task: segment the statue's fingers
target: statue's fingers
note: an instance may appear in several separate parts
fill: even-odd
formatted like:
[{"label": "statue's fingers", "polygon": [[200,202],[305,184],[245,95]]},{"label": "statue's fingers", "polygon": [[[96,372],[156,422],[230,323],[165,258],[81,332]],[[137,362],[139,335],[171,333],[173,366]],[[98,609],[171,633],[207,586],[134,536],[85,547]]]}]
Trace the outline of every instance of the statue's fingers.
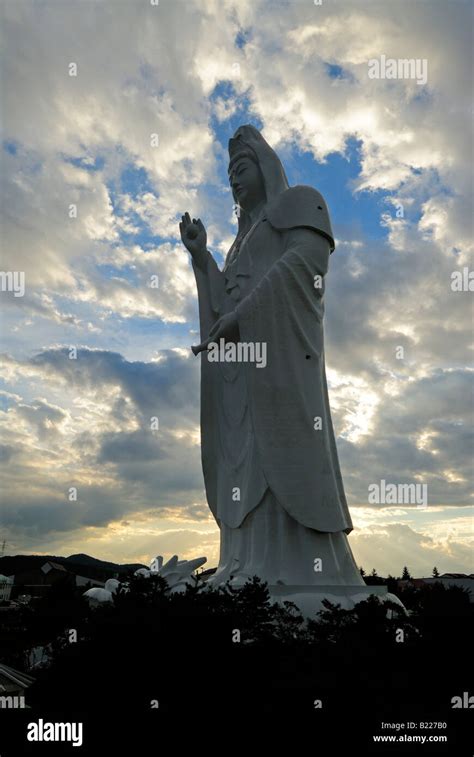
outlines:
[{"label": "statue's fingers", "polygon": [[172,569],[174,569],[178,562],[178,556],[174,555],[162,566],[161,571],[160,571],[162,575],[164,575]]},{"label": "statue's fingers", "polygon": [[197,346],[192,346],[191,349],[194,355],[196,356],[201,352],[207,349],[208,344],[213,340],[209,338]]},{"label": "statue's fingers", "polygon": [[191,223],[191,219],[189,214],[187,211],[185,214],[185,219],[187,224],[189,224]]},{"label": "statue's fingers", "polygon": [[187,571],[193,571],[200,567],[206,562],[207,562],[207,558],[205,557],[200,557],[189,561],[185,561],[186,565]]},{"label": "statue's fingers", "polygon": [[201,220],[202,219],[197,219],[197,221],[196,223],[200,231],[204,231],[204,226]]},{"label": "statue's fingers", "polygon": [[204,351],[212,340],[211,338],[208,338],[198,346],[198,352],[200,352]]}]

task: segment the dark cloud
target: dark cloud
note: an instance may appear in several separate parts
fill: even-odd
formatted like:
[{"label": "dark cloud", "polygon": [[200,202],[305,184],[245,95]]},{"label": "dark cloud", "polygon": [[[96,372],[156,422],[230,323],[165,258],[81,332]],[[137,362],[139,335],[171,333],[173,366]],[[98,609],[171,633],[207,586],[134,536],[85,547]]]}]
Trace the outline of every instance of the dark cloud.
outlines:
[{"label": "dark cloud", "polygon": [[[93,404],[95,425],[73,436],[66,451],[70,460],[65,464],[61,458],[62,436],[57,426],[68,416],[64,410],[39,400],[27,406],[19,402],[15,410],[26,423],[25,433],[12,444],[4,446],[4,460],[9,460],[17,452],[17,463],[5,470],[4,479],[6,484],[1,511],[3,526],[21,532],[43,533],[106,525],[111,522],[134,513],[180,508],[186,513],[202,518],[201,510],[194,503],[203,499],[203,482],[200,464],[200,449],[195,439],[199,385],[198,362],[171,351],[161,353],[159,362],[129,362],[117,353],[80,349],[76,360],[69,360],[67,349],[45,350],[22,364],[23,370],[47,380],[62,379],[76,400]],[[37,449],[36,442],[44,437],[45,429],[48,433],[48,451]],[[72,485],[78,488],[77,501],[69,502],[67,492]],[[117,429],[103,431],[95,416],[101,418]],[[159,417],[159,430],[151,429],[151,417]],[[109,391],[120,392],[112,403],[108,404]],[[139,427],[131,431],[125,427],[130,423]],[[87,481],[92,477],[98,480],[93,486]]]},{"label": "dark cloud", "polygon": [[[187,335],[170,329],[159,320],[195,325],[197,304],[186,254],[163,240],[178,240],[174,214],[186,203],[208,222],[209,241],[224,248],[231,233],[228,187],[222,195],[216,157],[226,159],[213,131],[216,115],[226,121],[225,107],[216,108],[213,89],[228,79],[234,62],[241,62],[241,76],[233,82],[232,96],[219,99],[233,117],[233,108],[246,100],[268,136],[298,176],[298,161],[292,160],[294,148],[324,161],[330,154],[346,155],[348,137],[360,145],[354,193],[362,187],[384,193],[388,239],[371,238],[363,229],[380,225],[380,215],[334,228],[341,241],[331,259],[326,296],[326,360],[335,375],[330,391],[339,449],[350,504],[367,504],[367,486],[383,478],[394,483],[428,483],[430,503],[467,505],[472,477],[471,293],[452,293],[450,273],[466,263],[472,234],[469,109],[459,107],[469,92],[472,49],[468,3],[427,8],[414,4],[402,15],[394,3],[361,4],[347,0],[342,16],[337,4],[327,4],[323,34],[315,19],[312,3],[289,3],[276,13],[270,4],[225,3],[216,16],[214,4],[187,3],[184,27],[181,4],[165,3],[161,8],[123,1],[109,24],[109,8],[97,4],[88,11],[46,2],[32,16],[29,3],[7,3],[5,64],[10,85],[7,95],[6,132],[16,149],[5,153],[0,191],[5,210],[4,246],[9,267],[26,270],[25,298],[5,298],[6,344],[17,357],[4,361],[14,372],[0,460],[4,460],[2,523],[20,534],[65,532],[151,513],[205,519],[200,453],[196,435],[199,416],[199,361],[159,347],[183,342]],[[403,58],[415,54],[430,59],[428,90],[418,97],[417,84],[403,81],[368,81],[366,60],[396,40]],[[146,172],[150,191],[111,195],[125,168]],[[403,548],[429,549],[422,537],[394,528],[380,540],[381,551],[391,538]],[[241,26],[252,30],[252,44],[236,49],[235,38]],[[38,345],[88,343],[70,361],[68,348],[41,348]],[[335,81],[327,74],[327,61],[338,63],[348,76]],[[396,222],[390,200],[399,195],[407,218]],[[129,229],[132,222],[147,230],[152,249]],[[65,61],[78,59],[80,76],[68,78]],[[155,127],[160,131],[160,151],[150,151],[149,137]],[[79,498],[76,504],[66,501],[66,489],[78,482]],[[81,209],[73,224],[67,215],[67,202],[76,201]],[[367,413],[367,428],[354,438],[361,408]],[[145,286],[151,273],[160,274],[159,293]],[[159,417],[160,430],[152,433],[150,418]],[[184,43],[176,56],[177,29]],[[406,354],[397,360],[396,349],[402,345]],[[69,158],[81,156],[81,169]]]},{"label": "dark cloud", "polygon": [[199,398],[199,362],[191,358],[186,359],[180,354],[171,350],[160,351],[160,359],[155,362],[128,361],[118,353],[102,350],[77,349],[77,359],[69,359],[69,350],[64,348],[45,350],[31,359],[30,365],[48,375],[62,378],[79,393],[100,394],[102,387],[119,387],[123,395],[117,402],[117,417],[124,411],[123,398],[129,398],[140,417],[140,421],[148,426],[152,417],[164,418],[172,422],[171,427],[182,427],[195,422],[198,416]]},{"label": "dark cloud", "polygon": [[383,479],[392,483],[427,483],[429,504],[466,505],[472,503],[472,483],[474,443],[472,405],[472,372],[468,370],[437,371],[430,376],[411,381],[397,397],[384,396],[378,410],[370,435],[362,437],[355,445],[346,440],[339,440],[339,447],[346,485],[355,504],[367,503],[368,486]]}]

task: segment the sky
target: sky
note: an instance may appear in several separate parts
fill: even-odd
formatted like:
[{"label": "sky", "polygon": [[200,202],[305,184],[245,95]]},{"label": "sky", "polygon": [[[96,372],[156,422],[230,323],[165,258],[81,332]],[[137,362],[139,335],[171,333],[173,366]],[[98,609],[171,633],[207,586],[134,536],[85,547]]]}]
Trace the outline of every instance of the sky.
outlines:
[{"label": "sky", "polygon": [[[204,220],[209,246],[220,267],[237,231],[227,177],[227,141],[240,124],[253,123],[278,152],[291,183],[317,187],[328,203],[336,240],[326,284],[326,361],[331,405],[343,477],[354,525],[350,540],[358,565],[399,576],[405,564],[415,575],[430,575],[435,564],[441,572],[473,572],[472,530],[473,412],[472,291],[453,288],[453,272],[472,271],[472,4],[458,0],[335,1],[189,0],[40,1],[4,0],[1,4],[1,271],[25,273],[24,296],[6,287],[1,293],[0,454],[2,470],[0,538],[5,554],[89,554],[108,561],[149,563],[155,555],[207,556],[209,567],[217,564],[220,535],[207,506],[200,463],[199,420],[199,360],[189,350],[197,341],[198,313],[193,272],[179,237],[178,222],[185,211]],[[380,482],[427,485],[428,506],[370,504],[369,486]],[[369,61],[380,58],[425,61],[427,78],[371,78]]]}]

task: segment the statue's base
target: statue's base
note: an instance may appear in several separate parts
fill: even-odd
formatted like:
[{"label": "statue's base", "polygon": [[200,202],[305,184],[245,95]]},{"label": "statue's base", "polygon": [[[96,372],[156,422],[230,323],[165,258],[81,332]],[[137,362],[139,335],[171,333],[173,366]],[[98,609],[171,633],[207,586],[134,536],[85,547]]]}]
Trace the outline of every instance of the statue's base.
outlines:
[{"label": "statue's base", "polygon": [[281,603],[288,601],[293,602],[304,616],[314,618],[316,613],[325,609],[322,601],[327,600],[334,604],[338,604],[344,609],[353,609],[357,603],[367,600],[372,595],[377,596],[381,602],[390,601],[399,606],[405,612],[404,604],[393,594],[389,593],[386,586],[334,585],[292,586],[279,584],[280,585],[269,585],[268,588],[273,601]]}]

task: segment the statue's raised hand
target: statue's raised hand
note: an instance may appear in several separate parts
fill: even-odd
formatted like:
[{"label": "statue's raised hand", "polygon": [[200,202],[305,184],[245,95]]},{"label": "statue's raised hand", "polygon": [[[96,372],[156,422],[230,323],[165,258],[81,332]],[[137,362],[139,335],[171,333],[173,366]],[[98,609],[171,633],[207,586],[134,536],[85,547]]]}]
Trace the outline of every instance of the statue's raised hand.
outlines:
[{"label": "statue's raised hand", "polygon": [[184,245],[190,253],[195,263],[199,268],[204,269],[208,257],[207,246],[207,234],[205,228],[200,219],[191,219],[187,211],[182,217],[182,221],[179,225],[182,241]]}]

